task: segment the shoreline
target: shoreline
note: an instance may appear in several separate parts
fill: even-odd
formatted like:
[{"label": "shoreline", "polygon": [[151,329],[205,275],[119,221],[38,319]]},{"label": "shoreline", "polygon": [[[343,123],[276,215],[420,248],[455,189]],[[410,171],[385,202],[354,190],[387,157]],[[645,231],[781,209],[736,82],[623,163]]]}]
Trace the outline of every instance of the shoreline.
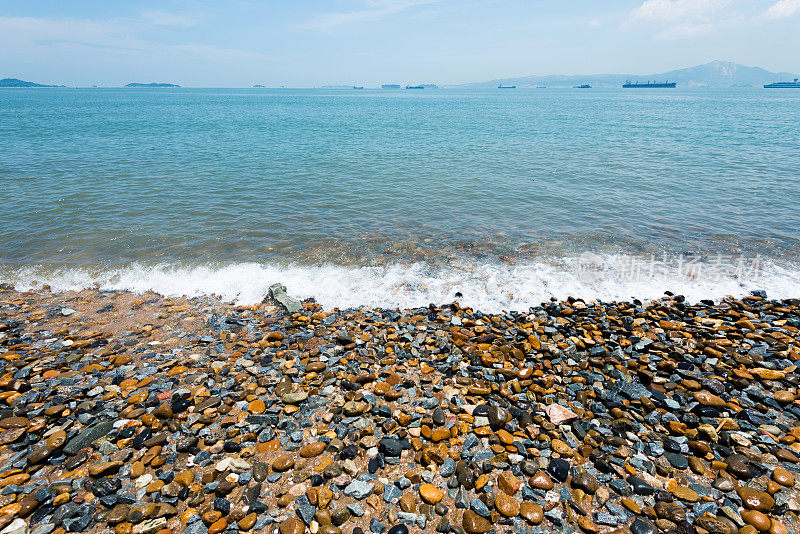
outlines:
[{"label": "shoreline", "polygon": [[211,297],[174,297],[122,291],[24,292],[0,288],[0,500],[0,532],[40,534],[112,530],[117,534],[274,532],[375,533],[434,532],[596,532],[742,534],[798,532],[800,457],[800,299],[771,300],[758,296],[692,304],[670,295],[649,303],[552,301],[528,311],[486,314],[453,304],[404,310],[369,308],[330,310],[308,301],[293,315],[273,301],[243,307]]},{"label": "shoreline", "polygon": [[186,296],[204,298],[214,295],[223,300],[248,305],[260,303],[268,293],[269,286],[277,280],[282,281],[297,298],[312,298],[327,309],[341,308],[409,309],[457,300],[463,304],[490,314],[510,310],[526,310],[554,298],[561,300],[571,296],[605,302],[659,299],[668,291],[685,296],[687,301],[698,302],[702,299],[742,298],[754,290],[767,290],[769,298],[789,298],[800,295],[800,265],[792,261],[779,262],[758,257],[699,262],[683,256],[663,258],[584,253],[578,256],[506,263],[474,262],[437,264],[424,262],[363,265],[240,262],[236,263],[185,263],[124,264],[116,266],[0,266],[0,282],[11,283],[20,290],[38,291],[49,286],[54,291],[80,291],[86,289],[109,291],[155,292],[170,297]]}]

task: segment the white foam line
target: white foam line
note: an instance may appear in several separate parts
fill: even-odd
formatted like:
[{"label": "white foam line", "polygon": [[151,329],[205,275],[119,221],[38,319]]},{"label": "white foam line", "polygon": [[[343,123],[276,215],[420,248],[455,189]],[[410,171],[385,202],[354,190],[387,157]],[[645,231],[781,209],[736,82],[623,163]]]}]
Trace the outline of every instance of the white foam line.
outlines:
[{"label": "white foam line", "polygon": [[583,258],[565,258],[550,262],[531,262],[516,265],[465,263],[444,267],[433,267],[419,263],[377,267],[315,266],[242,263],[214,266],[150,265],[134,264],[124,267],[102,269],[76,268],[53,269],[40,266],[0,269],[0,281],[11,283],[19,290],[34,290],[47,283],[54,291],[78,290],[95,287],[105,290],[152,291],[168,296],[193,296],[216,295],[227,301],[248,304],[259,302],[266,296],[269,286],[277,281],[285,284],[291,294],[300,298],[313,297],[326,308],[370,307],[409,308],[460,301],[464,305],[488,312],[507,310],[525,310],[555,297],[561,299],[571,296],[588,300],[623,300],[660,298],[666,290],[685,295],[691,302],[706,298],[718,299],[728,295],[744,296],[754,289],[764,289],[770,298],[800,297],[800,270],[792,264],[763,263],[758,273],[735,273],[711,276],[687,276],[668,271],[632,277],[625,256],[601,256],[604,264],[599,272],[585,273]]}]

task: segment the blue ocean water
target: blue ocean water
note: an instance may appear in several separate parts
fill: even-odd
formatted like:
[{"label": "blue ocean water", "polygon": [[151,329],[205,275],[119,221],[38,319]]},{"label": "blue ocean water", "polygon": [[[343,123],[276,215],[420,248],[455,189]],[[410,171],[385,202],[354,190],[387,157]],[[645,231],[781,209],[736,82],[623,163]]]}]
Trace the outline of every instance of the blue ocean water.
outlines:
[{"label": "blue ocean water", "polygon": [[[55,288],[104,287],[193,294],[212,293],[243,301],[260,300],[270,282],[283,281],[300,296],[316,296],[324,305],[417,305],[452,300],[457,293],[468,303],[489,308],[527,307],[551,296],[602,298],[653,297],[669,289],[702,299],[764,287],[775,296],[798,296],[800,244],[800,91],[751,89],[712,90],[679,88],[674,90],[464,90],[72,89],[1,90],[0,95],[0,195],[4,212],[0,232],[0,279],[25,287],[47,283]],[[683,264],[699,261],[706,274],[685,270]],[[582,273],[587,261],[602,272]]]}]

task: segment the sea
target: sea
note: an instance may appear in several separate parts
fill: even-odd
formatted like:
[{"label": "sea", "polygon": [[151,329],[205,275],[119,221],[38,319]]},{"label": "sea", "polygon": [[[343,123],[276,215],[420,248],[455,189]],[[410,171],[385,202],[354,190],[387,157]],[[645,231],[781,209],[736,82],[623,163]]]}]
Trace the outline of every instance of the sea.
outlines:
[{"label": "sea", "polygon": [[24,289],[76,290],[86,288],[159,292],[164,295],[215,296],[244,305],[262,301],[272,283],[281,282],[294,297],[313,298],[328,308],[370,307],[407,308],[454,302],[484,311],[525,310],[556,297],[608,301],[660,298],[668,291],[691,300],[740,297],[758,289],[772,298],[800,297],[800,91],[755,89],[677,89],[356,90],[292,89],[1,89],[0,99],[0,281]]}]

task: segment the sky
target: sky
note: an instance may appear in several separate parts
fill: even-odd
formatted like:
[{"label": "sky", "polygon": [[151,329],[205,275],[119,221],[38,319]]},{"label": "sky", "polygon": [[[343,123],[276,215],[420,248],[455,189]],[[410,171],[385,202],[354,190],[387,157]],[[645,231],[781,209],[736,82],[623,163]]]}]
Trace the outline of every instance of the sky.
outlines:
[{"label": "sky", "polygon": [[385,83],[436,83],[442,85],[482,81],[506,77],[553,74],[657,73],[716,60],[731,61],[774,71],[800,72],[800,0],[248,0],[69,0],[0,0],[0,76],[51,84],[118,86],[130,82],[169,82],[191,87],[247,87],[252,85],[308,87],[337,84],[375,86]]}]

